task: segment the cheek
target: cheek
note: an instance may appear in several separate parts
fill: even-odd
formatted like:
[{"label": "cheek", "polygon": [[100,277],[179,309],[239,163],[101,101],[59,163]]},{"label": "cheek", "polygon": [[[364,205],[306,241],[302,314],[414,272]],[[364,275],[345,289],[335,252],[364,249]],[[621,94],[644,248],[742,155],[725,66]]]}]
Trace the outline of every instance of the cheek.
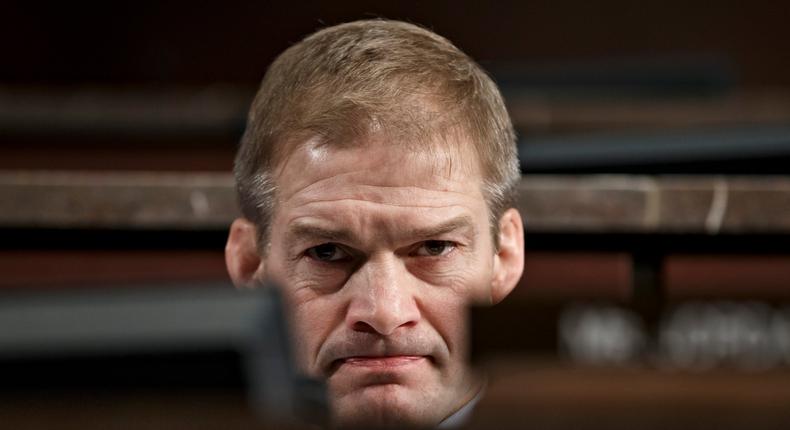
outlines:
[{"label": "cheek", "polygon": [[464,306],[489,302],[493,269],[492,271],[493,258],[485,258],[476,256],[463,259],[456,259],[453,264],[437,276],[425,278],[443,294],[442,301],[457,302]]},{"label": "cheek", "polygon": [[285,296],[290,329],[295,358],[299,369],[309,375],[317,376],[321,373],[317,368],[315,359],[320,348],[332,332],[343,320],[342,311],[343,307],[331,298],[324,296],[317,296],[305,301],[302,297],[291,294]]},{"label": "cheek", "polygon": [[282,285],[287,285],[294,295],[299,296],[298,301],[305,301],[318,294],[325,294],[338,291],[347,280],[353,268],[351,262],[326,263],[314,261],[304,255],[297,258],[279,258],[271,267],[272,276],[276,276],[276,280]]},{"label": "cheek", "polygon": [[456,363],[461,363],[468,358],[468,315],[470,306],[481,303],[488,304],[490,300],[490,285],[492,272],[491,268],[492,262],[478,258],[475,262],[467,264],[448,279],[449,284],[428,289],[422,300],[424,315],[445,341]]},{"label": "cheek", "polygon": [[337,263],[324,263],[312,261],[304,257],[301,261],[295,262],[291,271],[292,275],[289,285],[302,289],[308,288],[320,294],[327,294],[340,290],[348,279],[352,270],[351,264],[347,262]]},{"label": "cheek", "polygon": [[455,294],[451,289],[436,289],[423,298],[423,316],[437,332],[446,344],[453,362],[457,362],[466,356],[467,346],[467,320],[468,310],[467,305],[468,301],[465,296]]},{"label": "cheek", "polygon": [[409,270],[413,275],[427,283],[439,287],[452,290],[455,295],[472,300],[489,289],[492,277],[493,253],[489,253],[486,249],[461,249],[455,250],[450,254],[441,258],[417,258],[408,262]]},{"label": "cheek", "polygon": [[323,293],[311,272],[303,269],[298,262],[292,262],[279,253],[273,247],[273,251],[265,263],[267,268],[267,276],[277,283],[282,293],[294,354],[297,366],[300,371],[314,376],[318,375],[315,360],[319,349],[334,329],[343,322],[343,306],[336,295]]}]

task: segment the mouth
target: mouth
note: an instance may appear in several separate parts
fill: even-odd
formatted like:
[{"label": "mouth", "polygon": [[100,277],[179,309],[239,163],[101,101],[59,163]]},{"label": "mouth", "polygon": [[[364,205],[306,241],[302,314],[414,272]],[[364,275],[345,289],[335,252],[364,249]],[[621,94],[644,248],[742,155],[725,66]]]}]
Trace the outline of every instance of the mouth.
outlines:
[{"label": "mouth", "polygon": [[353,368],[376,370],[394,370],[397,368],[418,364],[427,361],[431,361],[430,356],[414,355],[391,355],[387,356],[357,356],[347,357],[335,360],[332,364],[332,368],[336,370],[341,367],[346,366]]},{"label": "mouth", "polygon": [[395,367],[407,365],[419,360],[426,358],[422,356],[404,355],[400,356],[385,356],[355,357],[351,357],[341,360],[346,364],[355,366],[378,367]]}]

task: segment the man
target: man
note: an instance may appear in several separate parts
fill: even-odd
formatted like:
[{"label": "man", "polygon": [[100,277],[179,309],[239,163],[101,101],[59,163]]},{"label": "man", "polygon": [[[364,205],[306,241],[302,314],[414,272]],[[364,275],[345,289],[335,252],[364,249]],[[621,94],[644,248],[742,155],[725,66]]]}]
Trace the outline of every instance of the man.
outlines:
[{"label": "man", "polygon": [[409,23],[369,19],[320,30],[282,53],[269,68],[253,103],[234,169],[243,216],[232,224],[226,251],[228,269],[236,286],[252,286],[267,278],[282,286],[293,332],[298,369],[327,382],[333,425],[428,426],[457,423],[468,413],[484,385],[467,364],[465,309],[471,302],[498,303],[515,287],[523,269],[523,228],[519,213],[511,205],[519,174],[513,129],[497,87],[477,64],[442,37]]}]

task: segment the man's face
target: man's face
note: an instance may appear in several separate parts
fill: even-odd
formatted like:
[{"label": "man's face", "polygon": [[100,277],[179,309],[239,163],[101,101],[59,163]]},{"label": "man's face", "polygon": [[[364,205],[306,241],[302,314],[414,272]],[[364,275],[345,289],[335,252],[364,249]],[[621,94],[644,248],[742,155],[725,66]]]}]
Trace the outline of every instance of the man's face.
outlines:
[{"label": "man's face", "polygon": [[270,244],[262,265],[265,275],[283,286],[296,344],[296,357],[301,370],[327,381],[334,424],[369,423],[435,425],[475,396],[480,387],[466,363],[467,348],[465,310],[471,300],[490,302],[496,252],[490,232],[488,210],[481,191],[481,174],[470,155],[443,151],[408,152],[384,139],[370,139],[362,144],[349,148],[320,147],[311,141],[299,147],[276,170],[277,201],[270,232]]}]

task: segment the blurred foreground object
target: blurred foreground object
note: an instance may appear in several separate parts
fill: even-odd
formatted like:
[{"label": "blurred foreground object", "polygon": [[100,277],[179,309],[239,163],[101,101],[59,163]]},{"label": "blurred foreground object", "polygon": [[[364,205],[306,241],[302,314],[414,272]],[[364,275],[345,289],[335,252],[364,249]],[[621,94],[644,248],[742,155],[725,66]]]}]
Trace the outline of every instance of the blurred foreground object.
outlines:
[{"label": "blurred foreground object", "polygon": [[0,421],[15,428],[50,428],[56,421],[58,428],[139,428],[154,429],[184,426],[191,428],[214,428],[230,426],[244,428],[299,428],[309,422],[323,423],[326,408],[321,384],[298,377],[291,366],[287,334],[276,288],[269,287],[247,292],[204,286],[78,293],[4,295],[0,304],[0,372],[3,382],[0,392]]}]

